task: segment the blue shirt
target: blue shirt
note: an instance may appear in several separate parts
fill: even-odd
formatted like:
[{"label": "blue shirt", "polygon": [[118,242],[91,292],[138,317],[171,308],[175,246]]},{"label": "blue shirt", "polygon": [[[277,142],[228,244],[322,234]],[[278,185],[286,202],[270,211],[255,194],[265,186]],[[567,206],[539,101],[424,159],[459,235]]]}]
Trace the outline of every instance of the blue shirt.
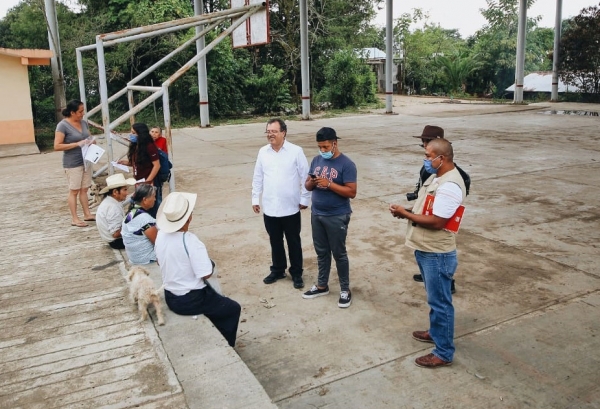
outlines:
[{"label": "blue shirt", "polygon": [[[333,183],[341,185],[357,182],[357,171],[356,166],[353,161],[342,153],[337,158],[329,159],[324,159],[319,155],[314,158],[311,163],[309,172],[314,174],[318,177],[326,178]],[[348,214],[352,212],[350,204],[350,199],[339,195],[329,189],[324,189],[317,187],[312,192],[312,206],[311,210],[313,214],[323,216],[328,216]]]}]

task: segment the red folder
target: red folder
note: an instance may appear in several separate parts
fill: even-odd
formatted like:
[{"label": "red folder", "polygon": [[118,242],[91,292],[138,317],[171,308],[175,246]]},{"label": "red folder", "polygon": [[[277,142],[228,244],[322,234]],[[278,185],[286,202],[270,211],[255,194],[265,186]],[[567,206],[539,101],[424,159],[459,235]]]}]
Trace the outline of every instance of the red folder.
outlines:
[{"label": "red folder", "polygon": [[[454,214],[447,222],[443,229],[453,233],[457,233],[460,227],[465,209],[464,205],[460,205]],[[422,215],[431,215],[433,207],[434,200],[434,196],[428,194],[425,199]]]}]

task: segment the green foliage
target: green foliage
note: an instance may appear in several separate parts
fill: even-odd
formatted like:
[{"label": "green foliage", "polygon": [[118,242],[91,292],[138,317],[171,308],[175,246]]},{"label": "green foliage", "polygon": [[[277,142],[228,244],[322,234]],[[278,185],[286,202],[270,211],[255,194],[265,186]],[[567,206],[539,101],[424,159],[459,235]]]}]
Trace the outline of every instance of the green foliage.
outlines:
[{"label": "green foliage", "polygon": [[[486,19],[488,23],[469,40],[473,53],[477,54],[482,65],[477,74],[472,76],[467,88],[476,93],[489,94],[494,88],[496,96],[503,96],[505,89],[513,83],[515,77],[518,24],[518,0],[487,0],[488,8],[482,10],[482,14]],[[553,30],[537,28],[537,24],[542,17],[537,16],[532,18],[528,18],[526,27],[527,33],[525,63],[525,70],[529,72],[549,69],[551,65],[548,55],[553,46]],[[528,7],[533,4],[533,0],[528,0]]]},{"label": "green foliage", "polygon": [[434,62],[434,66],[441,69],[445,82],[446,91],[450,93],[463,93],[466,87],[465,84],[468,76],[479,68],[481,64],[477,61],[476,56],[469,55],[465,52],[458,52],[448,56],[437,56]]},{"label": "green foliage", "polygon": [[284,71],[268,64],[261,67],[259,75],[253,74],[247,78],[245,85],[247,99],[250,105],[254,108],[254,112],[259,114],[279,112],[290,100],[289,89],[289,84],[287,80],[284,80]]},{"label": "green foliage", "polygon": [[331,103],[334,108],[345,108],[351,106],[358,106],[365,103],[375,102],[376,98],[375,94],[376,90],[376,79],[374,74],[365,63],[351,50],[344,50],[334,53],[325,68],[325,82],[327,85],[322,91],[320,99]]},{"label": "green foliage", "polygon": [[588,93],[597,95],[600,94],[600,6],[592,6],[582,10],[580,14],[571,19],[566,30],[562,35],[559,54],[561,71],[561,78],[566,84],[576,86]]},{"label": "green foliage", "polygon": [[445,30],[438,26],[426,24],[424,28],[415,30],[414,32],[405,34],[403,48],[405,58],[404,69],[404,73],[405,83],[417,93],[424,93],[428,94],[436,92],[444,91],[447,87],[442,69],[434,63],[436,58],[447,55],[453,55],[459,52],[463,46],[463,40],[456,34],[455,30]]}]

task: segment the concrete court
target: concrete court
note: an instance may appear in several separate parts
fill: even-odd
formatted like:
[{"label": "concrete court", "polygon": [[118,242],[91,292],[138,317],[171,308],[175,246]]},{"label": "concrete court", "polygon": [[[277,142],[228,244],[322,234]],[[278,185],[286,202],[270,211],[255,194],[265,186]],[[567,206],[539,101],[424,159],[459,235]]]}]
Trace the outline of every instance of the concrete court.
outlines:
[{"label": "concrete court", "polygon": [[[598,110],[598,105],[540,104],[519,107],[470,104],[446,104],[426,99],[396,100],[396,115],[368,115],[301,122],[288,120],[289,140],[302,146],[309,160],[317,153],[314,134],[321,126],[333,126],[341,137],[340,149],[358,164],[359,181],[348,238],[353,304],[347,311],[336,307],[339,289],[335,269],[330,283],[332,295],[304,301],[288,279],[266,287],[262,282],[270,263],[269,246],[261,217],[251,213],[250,186],[255,154],[264,143],[264,123],[177,131],[174,136],[178,189],[200,193],[192,228],[207,245],[211,255],[220,265],[223,288],[244,306],[237,351],[279,408],[600,408],[599,336],[600,273],[597,267],[600,211],[594,202],[600,197],[598,117],[546,115],[540,112],[551,109]],[[411,252],[403,246],[404,223],[391,217],[386,208],[391,201],[404,203],[404,194],[413,187],[424,153],[412,135],[418,135],[426,123],[443,126],[456,151],[456,161],[472,175],[473,184],[463,227],[459,235],[459,266],[455,299],[457,351],[453,367],[430,370],[415,367],[413,360],[429,351],[428,345],[411,340],[411,331],[427,328],[428,314],[423,288],[410,278],[418,271]],[[311,242],[309,212],[302,217],[306,285],[312,284],[316,276],[316,259]],[[266,309],[260,298],[267,298],[275,307]]]},{"label": "concrete court", "polygon": [[[178,189],[200,193],[191,229],[204,241],[219,267],[224,291],[244,306],[236,350],[279,408],[600,408],[599,331],[598,210],[598,117],[543,115],[541,111],[556,109],[600,111],[599,105],[567,104],[536,104],[520,107],[471,104],[446,104],[434,99],[401,98],[395,101],[397,115],[368,115],[309,121],[288,121],[289,140],[302,146],[309,160],[317,153],[314,133],[322,126],[333,126],[342,138],[339,148],[358,164],[359,179],[348,241],[354,304],[347,310],[337,308],[337,279],[333,270],[330,296],[304,301],[288,279],[266,287],[262,282],[270,264],[269,247],[261,216],[251,213],[250,186],[256,152],[265,143],[264,124],[222,126],[204,130],[188,128],[173,132]],[[36,402],[23,407],[103,407],[185,407],[181,384],[173,380],[173,370],[162,365],[164,350],[132,323],[136,318],[124,299],[124,284],[120,275],[107,274],[116,268],[102,263],[111,251],[99,248],[95,229],[74,229],[72,236],[57,243],[58,234],[33,239],[39,245],[51,238],[41,253],[18,252],[22,242],[41,226],[48,231],[69,223],[63,197],[59,154],[2,159],[3,196],[3,230],[12,236],[3,238],[3,294],[1,351],[3,370],[0,407],[17,407],[10,402]],[[404,193],[412,189],[423,155],[414,136],[427,124],[442,125],[455,146],[456,161],[472,175],[473,185],[459,239],[459,267],[455,299],[457,352],[453,366],[431,371],[413,366],[414,358],[428,352],[428,345],[411,340],[410,332],[427,327],[427,308],[422,287],[410,279],[417,269],[411,252],[403,246],[404,223],[391,217],[386,209],[390,202],[404,203]],[[311,240],[308,210],[302,219],[306,287],[316,278],[316,260]],[[42,165],[47,165],[43,185],[33,191],[15,175],[37,175]],[[77,302],[59,303],[64,293],[77,294]],[[51,293],[35,298],[28,291],[43,288]],[[62,382],[68,371],[81,379]],[[260,298],[266,298],[275,307],[266,309]],[[95,286],[87,290],[83,283],[91,278]],[[20,221],[31,217],[35,223],[24,225]],[[94,264],[97,270],[77,273]],[[51,406],[41,398],[52,395]],[[99,346],[108,352],[89,351]],[[90,309],[91,302],[103,310]],[[51,221],[44,224],[44,211]]]}]

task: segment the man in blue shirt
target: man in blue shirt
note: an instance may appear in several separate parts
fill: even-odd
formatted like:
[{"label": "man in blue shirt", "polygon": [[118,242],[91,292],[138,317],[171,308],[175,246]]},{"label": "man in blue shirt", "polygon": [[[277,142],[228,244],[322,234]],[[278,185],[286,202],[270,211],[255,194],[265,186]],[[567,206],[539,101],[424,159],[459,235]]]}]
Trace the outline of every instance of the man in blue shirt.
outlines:
[{"label": "man in blue shirt", "polygon": [[318,277],[317,284],[303,294],[303,298],[309,299],[327,295],[329,291],[328,283],[331,266],[331,257],[335,259],[341,290],[338,305],[342,309],[350,306],[352,301],[350,288],[349,273],[349,262],[346,247],[347,231],[352,211],[349,200],[356,196],[357,188],[357,171],[355,163],[338,149],[338,136],[333,128],[324,127],[317,132],[316,139],[320,152],[311,162],[309,176],[305,182],[305,186],[308,191],[312,191],[312,206],[311,221],[313,242],[318,261]]}]

